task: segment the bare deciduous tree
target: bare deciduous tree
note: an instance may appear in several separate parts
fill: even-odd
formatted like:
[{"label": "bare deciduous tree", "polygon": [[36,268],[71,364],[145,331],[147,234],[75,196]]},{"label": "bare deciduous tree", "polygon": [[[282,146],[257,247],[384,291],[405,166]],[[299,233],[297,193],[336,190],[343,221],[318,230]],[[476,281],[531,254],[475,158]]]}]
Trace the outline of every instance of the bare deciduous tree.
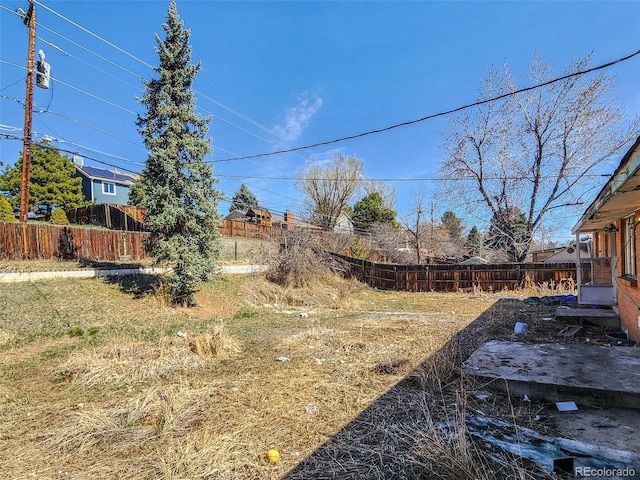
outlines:
[{"label": "bare deciduous tree", "polygon": [[[471,214],[504,223],[495,225],[507,234],[514,229],[509,220],[511,210],[520,209],[526,217],[526,232],[519,242],[512,238],[508,246],[508,255],[522,262],[528,253],[533,235],[544,219],[552,217],[555,210],[582,207],[603,179],[595,175],[597,168],[623,148],[637,134],[638,120],[626,126],[624,116],[611,102],[612,80],[603,74],[572,76],[536,89],[511,95],[504,100],[492,102],[465,112],[452,120],[452,129],[445,138],[444,147],[448,155],[440,170],[444,196],[458,198]],[[503,71],[492,71],[482,86],[484,98],[490,98],[519,89],[510,67],[506,65]],[[535,84],[542,84],[553,78],[550,65],[536,56],[530,67],[529,78]],[[570,64],[566,73],[584,71],[589,65],[589,56]]]},{"label": "bare deciduous tree", "polygon": [[397,199],[396,190],[394,186],[386,182],[374,179],[364,179],[361,186],[365,196],[375,193],[379,193],[382,198],[384,206],[393,210],[396,210],[396,205]]},{"label": "bare deciduous tree", "polygon": [[388,263],[405,264],[409,262],[409,258],[406,250],[405,239],[406,238],[404,229],[394,227],[388,224],[376,224],[372,226],[368,237],[371,241],[372,247],[373,260]]},{"label": "bare deciduous tree", "polygon": [[306,215],[309,221],[327,230],[333,229],[340,214],[348,205],[358,188],[358,182],[362,178],[363,162],[355,157],[347,157],[340,153],[334,156],[331,161],[325,164],[313,160],[297,173],[296,187],[304,194],[304,207]]},{"label": "bare deciduous tree", "polygon": [[402,224],[406,230],[409,242],[415,253],[417,263],[420,264],[423,259],[423,254],[429,240],[429,236],[430,226],[426,220],[428,215],[428,208],[425,193],[422,187],[419,187],[413,198],[413,208],[408,216],[400,216]]}]

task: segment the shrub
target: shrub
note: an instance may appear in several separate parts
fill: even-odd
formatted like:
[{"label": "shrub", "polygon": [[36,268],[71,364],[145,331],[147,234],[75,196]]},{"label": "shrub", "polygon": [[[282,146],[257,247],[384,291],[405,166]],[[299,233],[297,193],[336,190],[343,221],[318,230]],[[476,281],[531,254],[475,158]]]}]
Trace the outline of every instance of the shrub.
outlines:
[{"label": "shrub", "polygon": [[6,198],[0,196],[0,221],[16,222],[16,218],[13,213],[12,207]]},{"label": "shrub", "polygon": [[352,257],[363,260],[369,260],[370,256],[365,247],[361,237],[357,234],[352,240],[350,249]]},{"label": "shrub", "polygon": [[64,210],[60,208],[59,208],[55,210],[54,210],[51,216],[50,222],[53,224],[58,225],[69,225],[70,223],[68,219]]},{"label": "shrub", "polygon": [[269,267],[267,274],[267,279],[280,285],[295,288],[308,286],[328,276],[332,273],[345,270],[345,266],[332,255],[324,249],[324,239],[318,235],[308,232],[304,229],[296,229],[289,233],[281,242],[277,251],[270,252],[270,258],[265,260]]}]

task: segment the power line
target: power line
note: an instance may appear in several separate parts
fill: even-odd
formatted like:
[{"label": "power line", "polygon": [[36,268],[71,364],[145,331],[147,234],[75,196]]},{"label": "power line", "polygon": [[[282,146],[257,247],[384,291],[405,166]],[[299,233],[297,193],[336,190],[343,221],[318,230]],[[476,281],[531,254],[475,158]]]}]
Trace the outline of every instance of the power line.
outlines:
[{"label": "power line", "polygon": [[[63,15],[44,5],[41,2],[34,0],[34,2],[79,29],[145,66],[155,71],[155,67],[137,57],[126,50],[105,39],[79,24],[71,20]],[[198,90],[194,89],[195,93],[204,99],[209,101],[247,122],[259,128],[273,136],[283,143],[291,145],[275,134],[272,130],[235,110],[230,107]],[[66,38],[54,31],[43,26],[43,27],[59,36],[84,49],[110,63],[141,79],[139,75],[124,68],[117,64]],[[242,130],[256,137],[273,145],[277,144],[252,133],[230,122],[226,122],[234,127]],[[216,116],[222,120],[222,117]],[[293,147],[299,149],[301,147]]]},{"label": "power line", "polygon": [[[96,158],[85,155],[83,155],[82,158],[101,164],[115,168],[137,175],[140,173],[123,167],[122,166],[100,160]],[[40,147],[70,154],[77,155],[79,152],[71,150],[52,146],[45,143],[39,142],[32,142],[32,145],[36,145]],[[18,140],[22,141],[23,137],[7,134],[0,134],[0,136],[10,140]]]},{"label": "power line", "polygon": [[5,86],[5,87],[0,88],[0,91],[4,90],[13,86],[14,85],[18,84],[19,82],[27,80],[26,79],[26,77],[23,77],[10,84]]},{"label": "power line", "polygon": [[[90,49],[74,41],[43,25],[37,24],[41,27],[57,35],[76,46],[97,57],[117,67],[143,81],[143,77],[132,71],[127,69]],[[62,54],[81,62],[98,71],[108,75],[132,87],[136,86],[119,77],[67,52],[57,45],[38,36],[38,39],[50,46]],[[221,107],[242,119],[264,130],[279,139],[279,137],[266,127],[256,122],[216,100],[201,92],[194,89],[194,93],[207,100]],[[219,115],[216,115],[200,106],[196,107],[205,113],[238,129],[263,141],[272,145],[276,146],[279,145],[275,142],[260,136],[230,121]]]},{"label": "power line", "polygon": [[[70,43],[75,46],[108,63],[141,80],[143,78],[138,74],[128,69],[100,54],[74,41],[54,30],[49,28],[42,24],[38,23],[38,26],[56,35]],[[128,83],[120,78],[114,76],[116,78],[123,82]],[[52,48],[60,49],[60,47],[55,46]],[[79,57],[72,57],[77,59]]]},{"label": "power line", "polygon": [[[137,86],[119,77],[108,71],[98,67],[85,60],[71,54],[67,52],[57,45],[37,35],[37,39],[53,48],[53,49],[66,56],[73,59],[83,63],[88,66],[121,82],[132,87],[136,87]],[[101,57],[96,53],[92,51],[81,46],[81,47],[95,55]],[[114,62],[109,62],[117,66],[120,66]]]},{"label": "power line", "polygon": [[112,137],[122,141],[136,146],[141,148],[145,148],[141,144],[134,141],[99,128],[93,126],[75,119],[56,112],[46,109],[48,110],[36,110],[35,113],[44,114],[49,114],[54,115],[88,128]]},{"label": "power line", "polygon": [[76,27],[120,52],[134,60],[152,69],[154,68],[152,65],[144,61],[125,50],[112,43],[100,36],[80,25],[71,20],[36,0],[30,0],[34,3],[44,8],[48,11],[71,24]]},{"label": "power line", "polygon": [[[91,93],[74,86],[63,81],[56,77],[50,76],[51,80],[54,80],[62,85],[77,91],[88,96],[108,104],[112,106],[134,115],[138,115],[133,111],[128,109],[110,101]],[[27,70],[27,67],[22,66],[0,59],[0,63],[3,63],[20,69]]]},{"label": "power line", "polygon": [[[447,181],[476,181],[472,178],[449,178],[425,177],[423,178],[357,178],[352,180],[361,183],[372,181],[387,182],[418,182],[422,181],[426,182]],[[273,180],[282,181],[315,180],[322,181],[347,180],[339,178],[308,178],[286,177],[260,176],[233,175],[217,174],[215,176],[233,179]],[[610,177],[610,174],[597,174],[579,175],[564,175],[564,178],[568,178],[577,177],[581,178],[588,177]],[[484,177],[485,180],[522,180],[527,179],[520,176],[512,177]],[[541,176],[541,178],[549,178],[556,179],[557,175]]]},{"label": "power line", "polygon": [[1,98],[14,101],[19,104],[24,108],[24,103],[25,103],[23,99],[15,98],[17,97],[12,97],[4,95],[0,95],[0,99]]},{"label": "power line", "polygon": [[77,91],[98,100],[131,114],[136,115],[138,114],[133,111],[119,105],[103,98],[64,82],[57,78],[51,77],[51,80],[54,80],[59,83],[67,87]]},{"label": "power line", "polygon": [[503,94],[488,99],[482,100],[437,113],[428,115],[417,119],[397,123],[389,126],[331,140],[314,143],[309,145],[276,151],[217,160],[213,162],[226,162],[243,160],[289,153],[328,145],[384,132],[398,128],[419,123],[436,118],[448,115],[467,109],[493,102],[515,95],[547,86],[569,78],[586,74],[606,68],[630,59],[640,54],[640,50],[631,54],[613,61],[584,70],[565,75],[551,80]]}]

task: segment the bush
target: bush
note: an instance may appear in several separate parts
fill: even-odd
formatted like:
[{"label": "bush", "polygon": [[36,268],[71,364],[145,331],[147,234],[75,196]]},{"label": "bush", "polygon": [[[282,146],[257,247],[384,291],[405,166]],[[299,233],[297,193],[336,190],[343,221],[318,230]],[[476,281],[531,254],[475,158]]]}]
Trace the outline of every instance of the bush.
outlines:
[{"label": "bush", "polygon": [[17,220],[13,213],[12,207],[6,198],[0,196],[0,221],[14,222]]},{"label": "bush", "polygon": [[345,265],[323,248],[324,239],[316,234],[308,232],[304,229],[296,229],[289,233],[281,242],[277,250],[271,252],[266,262],[269,266],[267,273],[267,279],[280,285],[294,288],[305,287],[323,279],[336,272],[344,271]]},{"label": "bush", "polygon": [[351,247],[350,249],[352,257],[363,260],[369,260],[370,256],[365,247],[362,238],[357,234],[353,239],[351,243]]},{"label": "bush", "polygon": [[54,210],[51,216],[50,222],[55,225],[69,225],[70,223],[68,219],[64,210],[60,208]]}]

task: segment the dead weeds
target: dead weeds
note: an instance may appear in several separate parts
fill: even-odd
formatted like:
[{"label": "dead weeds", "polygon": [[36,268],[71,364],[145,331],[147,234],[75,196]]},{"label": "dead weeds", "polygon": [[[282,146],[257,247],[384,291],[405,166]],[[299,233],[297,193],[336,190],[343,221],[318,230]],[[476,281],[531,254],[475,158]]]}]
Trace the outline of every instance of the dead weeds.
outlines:
[{"label": "dead weeds", "polygon": [[[10,303],[17,298],[28,302],[26,323],[16,325],[0,314],[2,329],[23,339],[21,346],[4,345],[6,356],[19,347],[23,362],[34,364],[17,376],[15,366],[1,371],[7,397],[0,407],[0,473],[7,478],[42,478],[197,479],[498,478],[525,478],[518,468],[500,470],[496,452],[488,456],[464,434],[461,417],[469,406],[466,391],[461,391],[460,361],[474,345],[491,333],[512,329],[513,309],[493,305],[500,297],[482,294],[383,292],[345,281],[296,289],[276,287],[259,275],[221,278],[207,285],[199,295],[199,310],[170,309],[148,296],[136,299],[111,284],[94,280],[39,283],[36,295],[32,286],[15,287],[0,294]],[[93,343],[79,338],[75,349],[46,360],[36,351],[44,336],[38,326],[54,317],[59,324],[100,325],[100,335]],[[82,298],[91,314],[65,304],[61,299]],[[268,449],[278,449],[282,460],[274,466],[263,457]]]}]

